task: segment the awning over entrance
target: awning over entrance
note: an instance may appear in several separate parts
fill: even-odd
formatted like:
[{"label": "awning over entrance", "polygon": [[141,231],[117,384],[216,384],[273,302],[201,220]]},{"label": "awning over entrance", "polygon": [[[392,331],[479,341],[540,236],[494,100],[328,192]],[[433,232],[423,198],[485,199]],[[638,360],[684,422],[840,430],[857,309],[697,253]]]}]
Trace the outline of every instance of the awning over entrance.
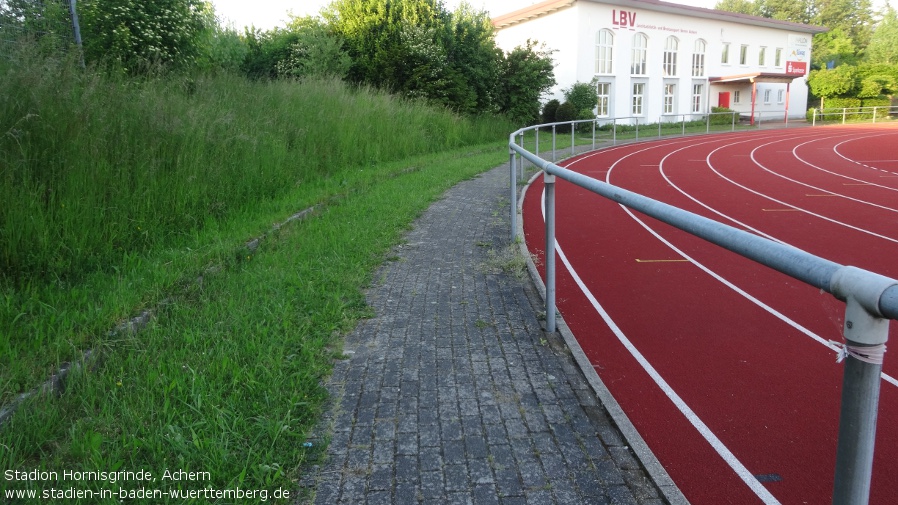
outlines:
[{"label": "awning over entrance", "polygon": [[803,77],[804,73],[797,74],[783,73],[771,73],[758,72],[754,73],[715,77],[710,77],[709,82],[713,84],[720,83],[740,83],[744,84],[755,83],[783,83],[788,84],[797,78]]},{"label": "awning over entrance", "polygon": [[726,76],[714,77],[709,78],[710,85],[719,84],[751,84],[751,111],[750,124],[754,125],[755,117],[755,109],[757,97],[757,83],[769,83],[786,84],[785,111],[785,116],[784,120],[788,122],[789,98],[790,87],[793,80],[799,78],[804,77],[806,68],[794,68],[801,73],[771,73],[759,72]]}]

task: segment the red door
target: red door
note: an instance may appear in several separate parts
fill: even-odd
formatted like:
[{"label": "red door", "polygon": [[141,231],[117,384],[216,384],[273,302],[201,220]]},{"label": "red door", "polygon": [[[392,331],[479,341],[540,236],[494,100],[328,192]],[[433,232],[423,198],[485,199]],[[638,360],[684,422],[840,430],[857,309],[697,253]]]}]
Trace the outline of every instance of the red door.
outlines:
[{"label": "red door", "polygon": [[720,92],[718,98],[718,107],[726,108],[730,108],[730,98],[731,92]]}]

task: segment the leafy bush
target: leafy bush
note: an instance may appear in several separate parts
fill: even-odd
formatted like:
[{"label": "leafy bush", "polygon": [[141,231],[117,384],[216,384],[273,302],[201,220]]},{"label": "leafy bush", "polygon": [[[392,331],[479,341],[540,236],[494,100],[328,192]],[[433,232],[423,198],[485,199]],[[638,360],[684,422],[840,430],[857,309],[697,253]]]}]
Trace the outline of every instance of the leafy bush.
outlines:
[{"label": "leafy bush", "polygon": [[322,77],[326,78],[335,77],[342,80],[347,77],[352,61],[348,54],[344,49],[342,39],[338,36],[331,33],[325,24],[315,18],[296,18],[291,24],[296,33],[296,41],[290,46],[288,55],[276,64],[277,74],[283,77]]},{"label": "leafy bush", "polygon": [[561,103],[556,99],[550,99],[543,107],[541,118],[541,123],[552,123],[556,122],[557,110]]},{"label": "leafy bush", "polygon": [[128,74],[142,73],[158,65],[173,68],[190,67],[200,52],[201,33],[212,28],[208,23],[214,16],[208,16],[209,5],[198,0],[155,0],[151,2],[122,2],[118,0],[81,0],[79,11],[81,29],[84,35],[84,53],[88,62],[103,62],[115,65]]},{"label": "leafy bush", "polygon": [[577,111],[574,105],[567,101],[566,101],[557,107],[555,121],[558,122],[567,122],[572,121],[578,119]]},{"label": "leafy bush", "polygon": [[862,99],[851,97],[833,97],[825,100],[824,104],[826,109],[858,108],[862,106]]},{"label": "leafy bush", "polygon": [[710,117],[710,124],[717,125],[732,124],[734,120],[732,112],[735,112],[731,109],[722,107],[712,107],[711,112],[713,113]]},{"label": "leafy bush", "polygon": [[572,104],[577,114],[577,119],[591,119],[595,117],[594,111],[598,102],[598,95],[595,81],[587,83],[576,82],[569,88],[563,91],[566,101]]}]

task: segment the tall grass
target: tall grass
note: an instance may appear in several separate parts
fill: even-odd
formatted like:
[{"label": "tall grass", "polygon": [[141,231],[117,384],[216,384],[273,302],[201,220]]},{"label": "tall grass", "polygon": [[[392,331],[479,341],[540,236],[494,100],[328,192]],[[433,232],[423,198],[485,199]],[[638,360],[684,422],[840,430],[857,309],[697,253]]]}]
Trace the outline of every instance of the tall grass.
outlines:
[{"label": "tall grass", "polygon": [[345,195],[387,176],[384,163],[485,142],[501,141],[511,125],[495,118],[469,119],[370,89],[356,89],[338,81],[254,82],[232,76],[130,80],[78,69],[76,65],[22,54],[0,57],[0,405],[47,378],[58,365],[103,342],[107,332],[121,320],[157,303],[182,285],[185,277],[198,275],[211,263],[231,260],[236,246],[295,211]]},{"label": "tall grass", "polygon": [[36,278],[65,278],[120,262],[123,255],[176,243],[179,236],[230,216],[244,206],[282,195],[288,188],[325,178],[346,167],[371,164],[450,149],[497,137],[492,121],[470,120],[417,103],[403,102],[387,94],[368,89],[353,89],[338,81],[324,81],[255,83],[238,77],[176,78],[129,81],[98,73],[80,73],[67,63],[44,60],[34,63],[23,58],[0,60],[0,263],[0,275],[15,282]]},{"label": "tall grass", "polygon": [[[327,433],[313,433],[327,395],[321,383],[340,351],[340,335],[368,314],[361,291],[413,218],[449,186],[506,160],[505,135],[513,126],[499,119],[468,119],[368,89],[354,89],[335,81],[255,83],[228,76],[131,81],[79,70],[60,62],[23,58],[0,59],[0,406],[44,381],[63,361],[75,361],[86,348],[93,351],[89,369],[76,369],[57,396],[29,396],[0,429],[0,469],[55,472],[64,477],[41,481],[5,481],[0,492],[72,489],[80,491],[145,490],[288,490],[295,496],[303,465],[326,447]],[[141,471],[151,471],[156,481],[66,479],[63,472]],[[119,321],[152,307],[154,316],[141,333],[108,333]],[[253,251],[243,245],[297,211],[315,205],[311,218],[276,229]],[[164,471],[207,472],[208,480],[172,482],[164,480]],[[116,498],[88,496],[73,503],[120,503]],[[161,503],[185,503],[170,496],[152,500]]]}]

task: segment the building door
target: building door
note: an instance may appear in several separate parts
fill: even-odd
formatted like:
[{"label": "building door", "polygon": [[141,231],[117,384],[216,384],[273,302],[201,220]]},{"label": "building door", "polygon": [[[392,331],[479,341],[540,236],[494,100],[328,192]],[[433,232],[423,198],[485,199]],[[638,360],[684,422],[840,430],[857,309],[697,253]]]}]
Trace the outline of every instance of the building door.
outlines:
[{"label": "building door", "polygon": [[720,92],[718,99],[718,107],[726,108],[730,108],[730,100],[731,92]]}]

